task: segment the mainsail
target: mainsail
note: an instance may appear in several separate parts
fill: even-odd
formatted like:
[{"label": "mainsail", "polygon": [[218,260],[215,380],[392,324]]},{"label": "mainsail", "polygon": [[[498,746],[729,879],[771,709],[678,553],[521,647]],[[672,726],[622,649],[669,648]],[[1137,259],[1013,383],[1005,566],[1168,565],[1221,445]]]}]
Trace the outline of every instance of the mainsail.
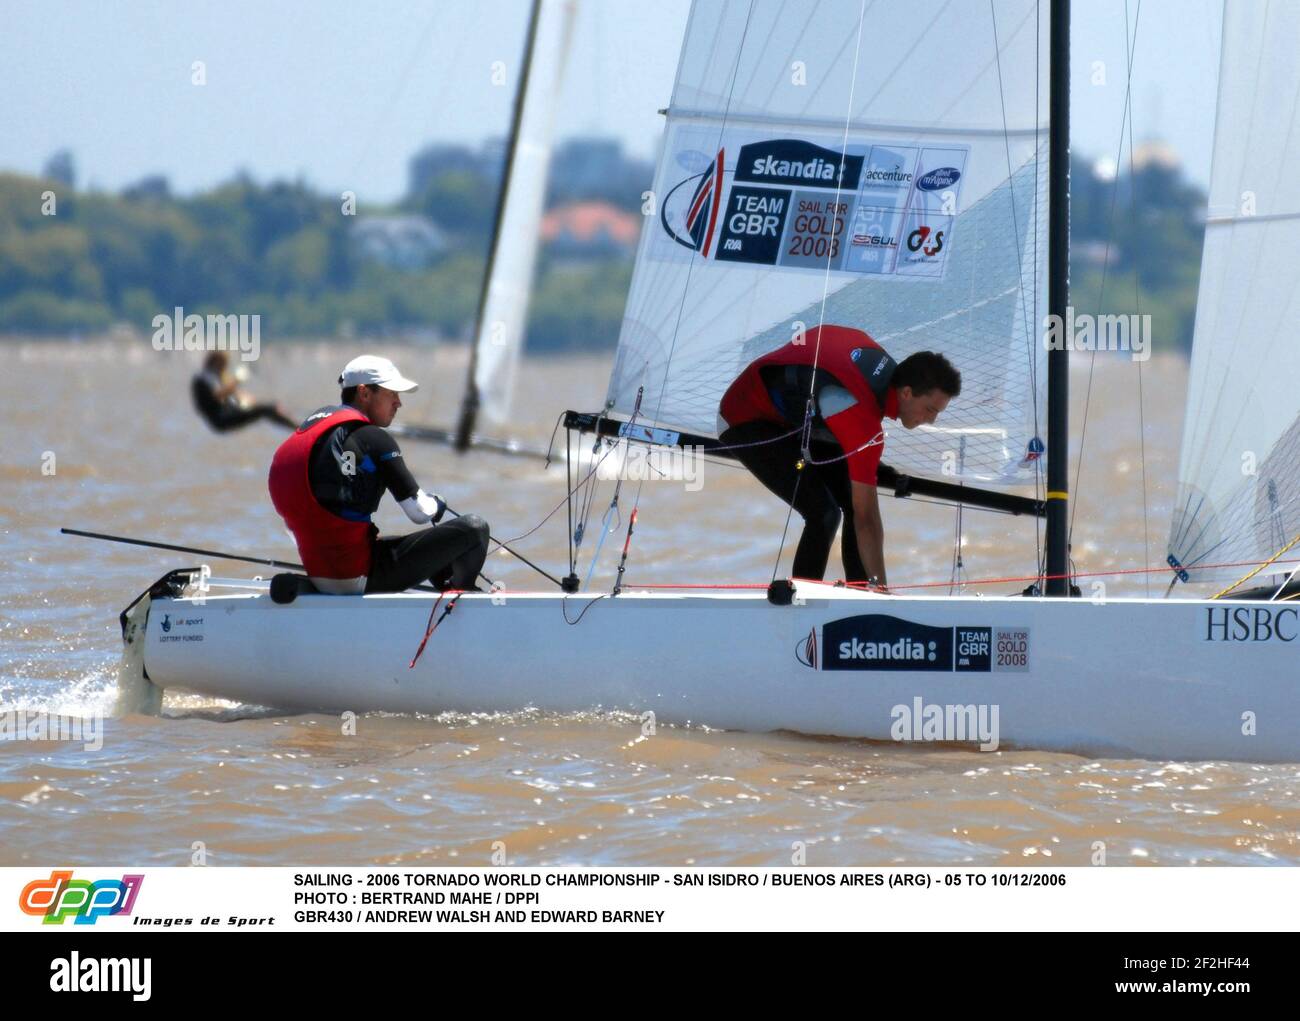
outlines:
[{"label": "mainsail", "polygon": [[853,326],[871,334],[898,360],[917,350],[941,350],[961,369],[964,389],[937,426],[888,432],[887,461],[908,473],[1002,484],[1034,482],[1043,447],[1046,359],[1036,326],[1046,307],[1047,59],[1048,18],[1036,0],[950,0],[944,3],[885,4],[861,0],[727,0],[693,5],[653,191],[657,205],[643,232],[606,404],[613,413],[630,417],[640,399],[640,421],[715,437],[718,401],[747,363],[825,322]]},{"label": "mainsail", "polygon": [[[1221,63],[1210,192],[1179,475],[1180,482],[1168,546],[1169,562],[1185,580],[1235,579],[1272,558],[1300,534],[1300,388],[1300,198],[1293,179],[1300,162],[1300,63],[1295,56],[1300,34],[1300,2],[1294,0],[1225,4]],[[1291,570],[1290,555],[1277,564],[1277,571]]]}]

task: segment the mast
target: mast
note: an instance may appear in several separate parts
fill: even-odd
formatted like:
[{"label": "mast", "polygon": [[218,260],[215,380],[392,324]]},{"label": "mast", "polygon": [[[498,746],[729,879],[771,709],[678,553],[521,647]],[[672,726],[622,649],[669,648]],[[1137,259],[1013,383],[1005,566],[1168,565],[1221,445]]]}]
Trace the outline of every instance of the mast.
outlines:
[{"label": "mast", "polygon": [[[1069,68],[1070,0],[1051,0],[1049,62],[1049,133],[1048,315],[1063,327],[1068,320],[1070,220],[1069,205]],[[1069,596],[1070,586],[1068,574],[1068,399],[1069,353],[1066,344],[1048,352],[1047,443],[1046,596]]]},{"label": "mast", "polygon": [[454,442],[455,449],[462,453],[469,448],[480,403],[480,396],[476,382],[479,343],[498,251],[501,243],[501,232],[508,195],[512,171],[516,156],[529,79],[535,46],[542,0],[533,0],[520,74],[515,95],[510,134],[494,218],[493,235],[479,297],[465,392]]}]

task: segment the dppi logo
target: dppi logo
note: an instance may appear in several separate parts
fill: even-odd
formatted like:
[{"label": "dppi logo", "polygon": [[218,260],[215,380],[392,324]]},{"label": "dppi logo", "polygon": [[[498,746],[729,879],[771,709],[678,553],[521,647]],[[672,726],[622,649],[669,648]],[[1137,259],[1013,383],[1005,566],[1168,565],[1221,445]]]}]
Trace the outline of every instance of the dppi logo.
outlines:
[{"label": "dppi logo", "polygon": [[935,256],[943,249],[944,231],[934,232],[932,243],[928,243],[931,233],[931,228],[927,226],[920,226],[910,234],[907,242],[909,251],[916,252],[920,250],[927,256]]},{"label": "dppi logo", "polygon": [[815,670],[818,666],[818,640],[817,631],[813,627],[806,638],[802,640],[796,648],[796,657],[800,663]]},{"label": "dppi logo", "polygon": [[166,633],[170,632],[172,626],[169,618],[169,614],[165,614],[160,626],[163,632]]},{"label": "dppi logo", "polygon": [[[719,149],[716,157],[704,172],[685,179],[674,187],[665,198],[660,211],[662,227],[676,242],[707,257],[715,231],[718,210],[721,204],[721,196],[725,163],[725,149]],[[667,215],[673,196],[680,188],[694,181],[698,181],[685,216],[684,224],[687,236],[683,237],[670,226]]]},{"label": "dppi logo", "polygon": [[143,875],[125,875],[119,880],[108,879],[96,881],[72,880],[73,871],[52,871],[50,878],[34,880],[24,887],[19,898],[20,909],[26,914],[44,916],[44,924],[61,924],[69,916],[75,917],[75,924],[94,924],[100,917],[108,915],[130,915],[143,880]]}]

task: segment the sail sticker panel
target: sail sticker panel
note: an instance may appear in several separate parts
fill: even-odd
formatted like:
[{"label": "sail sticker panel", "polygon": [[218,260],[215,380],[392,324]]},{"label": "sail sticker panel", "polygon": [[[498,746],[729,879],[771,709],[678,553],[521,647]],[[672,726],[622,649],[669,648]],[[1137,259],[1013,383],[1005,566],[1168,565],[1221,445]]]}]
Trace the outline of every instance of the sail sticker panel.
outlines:
[{"label": "sail sticker panel", "polygon": [[816,629],[795,653],[803,664],[822,670],[956,672],[1028,672],[1030,661],[1030,629],[1022,626],[931,626],[885,614],[864,614],[827,622],[821,629],[820,658],[817,654]]},{"label": "sail sticker panel", "polygon": [[754,264],[792,270],[921,278],[941,278],[953,240],[953,230],[969,154],[969,146],[913,144],[854,137],[847,143],[833,136],[773,137],[744,129],[724,130],[696,125],[679,125],[670,135],[671,166],[681,167],[677,180],[668,182],[658,233],[646,254],[653,260],[679,261],[697,255],[710,261]]}]

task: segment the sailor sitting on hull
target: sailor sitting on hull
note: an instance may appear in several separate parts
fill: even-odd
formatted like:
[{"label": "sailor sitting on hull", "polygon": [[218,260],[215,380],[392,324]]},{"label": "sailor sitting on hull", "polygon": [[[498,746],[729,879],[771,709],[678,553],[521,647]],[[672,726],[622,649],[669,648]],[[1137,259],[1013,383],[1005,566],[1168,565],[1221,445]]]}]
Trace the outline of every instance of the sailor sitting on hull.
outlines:
[{"label": "sailor sitting on hull", "polygon": [[[795,578],[819,580],[824,576],[835,534],[844,519],[841,553],[846,580],[886,588],[883,527],[877,496],[877,472],[884,444],[883,419],[894,418],[906,429],[933,423],[961,389],[960,374],[942,354],[920,351],[897,363],[863,331],[829,324],[808,331],[806,336],[754,361],[736,378],[719,403],[719,437],[764,486],[796,510],[806,521],[792,564]],[[804,450],[801,439],[809,399],[812,403],[808,449]]]},{"label": "sailor sitting on hull", "polygon": [[[406,466],[396,440],[386,431],[401,406],[400,394],[417,389],[417,384],[403,377],[389,359],[362,355],[348,363],[340,377],[341,406],[317,409],[275,453],[268,481],[272,501],[295,538],[306,573],[319,591],[334,594],[397,592],[428,581],[440,589],[472,589],[488,552],[489,525],[477,515],[467,515],[439,524],[447,507],[440,497],[423,492]],[[386,490],[391,493],[411,521],[432,527],[404,536],[380,538],[371,518]]]}]

